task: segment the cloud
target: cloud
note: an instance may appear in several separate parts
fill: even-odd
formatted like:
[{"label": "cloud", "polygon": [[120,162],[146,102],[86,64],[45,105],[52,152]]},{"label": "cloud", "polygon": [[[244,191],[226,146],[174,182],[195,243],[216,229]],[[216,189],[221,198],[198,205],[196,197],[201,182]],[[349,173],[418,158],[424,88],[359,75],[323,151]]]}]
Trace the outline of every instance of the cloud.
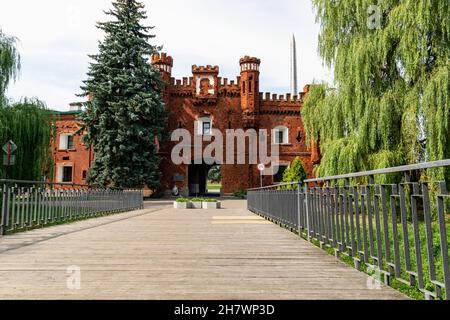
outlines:
[{"label": "cloud", "polygon": [[[220,65],[221,76],[233,79],[239,74],[239,59],[246,54],[262,58],[261,75],[261,90],[283,94],[289,91],[289,50],[292,33],[296,34],[299,59],[299,77],[300,87],[315,80],[331,80],[330,71],[323,67],[317,52],[317,42],[319,27],[315,22],[310,0],[281,0],[277,1],[261,0],[189,0],[146,0],[145,4],[149,15],[148,24],[154,26],[155,44],[164,46],[164,50],[174,57],[173,75],[178,78],[191,75],[191,65]],[[6,34],[15,35],[22,41],[20,46],[23,62],[22,75],[18,82],[10,85],[9,96],[15,99],[25,96],[36,96],[45,101],[49,107],[60,110],[66,110],[70,102],[80,100],[76,96],[87,72],[89,61],[88,54],[96,53],[98,42],[103,35],[95,26],[96,22],[107,19],[103,12],[111,7],[111,0],[44,0],[38,1],[18,0],[12,1],[0,0],[0,26]]]}]

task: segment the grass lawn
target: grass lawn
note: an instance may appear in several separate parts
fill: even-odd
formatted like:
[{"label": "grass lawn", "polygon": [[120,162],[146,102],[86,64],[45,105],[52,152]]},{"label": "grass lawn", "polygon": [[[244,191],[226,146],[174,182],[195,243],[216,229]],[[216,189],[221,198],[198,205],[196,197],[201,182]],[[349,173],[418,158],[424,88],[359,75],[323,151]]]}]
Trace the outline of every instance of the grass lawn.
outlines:
[{"label": "grass lawn", "polygon": [[223,186],[219,183],[208,183],[207,187],[209,191],[220,191],[220,190],[222,187]]},{"label": "grass lawn", "polygon": [[[422,277],[424,284],[424,288],[429,291],[434,292],[435,287],[430,277],[426,230],[425,222],[418,222],[418,236],[420,244],[419,252],[415,249],[414,230],[411,222],[408,221],[407,231],[409,247],[410,261],[412,271],[417,273],[417,254],[419,254],[422,264]],[[431,228],[432,236],[431,242],[434,266],[436,275],[436,280],[442,284],[444,281],[443,264],[440,245],[439,228],[437,222],[432,222]],[[391,221],[387,222],[389,243],[385,243],[383,223],[382,217],[380,217],[380,228],[379,232],[381,248],[381,259],[383,266],[383,270],[389,270],[388,264],[386,260],[386,247],[388,248],[392,263],[394,263],[395,252],[394,251],[394,241],[392,231],[394,227]],[[405,239],[402,230],[402,225],[399,220],[396,227],[398,234],[397,236],[399,249],[400,276],[406,282],[409,278],[406,268],[405,251]],[[414,299],[424,299],[424,293],[420,291],[418,287],[407,285],[399,281],[395,277],[391,277],[390,286]],[[378,248],[377,241],[377,232],[376,227],[377,221],[374,216],[372,222],[373,242],[367,241],[366,244],[370,255],[370,249],[372,247],[376,257]],[[341,223],[339,230],[335,224],[333,231],[335,235],[339,234],[338,238],[343,240],[351,236],[352,229],[356,237],[356,229],[349,228],[349,235],[345,230],[345,218],[342,217],[344,225]],[[339,258],[348,264],[354,267],[354,259],[342,253]],[[333,256],[335,252],[331,245],[325,245],[324,249]],[[450,225],[446,225],[447,243],[450,233]],[[369,227],[367,218],[366,223],[366,237],[369,238]],[[370,256],[369,261],[370,266],[378,263]],[[313,244],[320,246],[318,239],[310,239]],[[361,271],[367,272],[367,269],[363,262]],[[364,230],[360,227],[361,238],[363,238]],[[361,243],[361,250],[363,250],[364,244],[364,240]],[[302,234],[302,238],[307,239],[306,234]],[[358,252],[356,256],[361,257]],[[318,225],[312,227],[316,229]],[[446,290],[442,290],[444,295]],[[351,219],[347,220],[349,224]],[[362,227],[362,219],[360,224]],[[346,253],[348,248],[346,246]]]}]

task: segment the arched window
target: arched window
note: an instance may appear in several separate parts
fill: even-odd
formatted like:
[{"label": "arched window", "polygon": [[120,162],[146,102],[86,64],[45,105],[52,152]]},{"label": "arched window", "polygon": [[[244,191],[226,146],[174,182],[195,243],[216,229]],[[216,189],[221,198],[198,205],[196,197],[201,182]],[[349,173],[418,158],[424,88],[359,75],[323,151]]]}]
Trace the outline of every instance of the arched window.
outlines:
[{"label": "arched window", "polygon": [[274,128],[273,132],[274,140],[274,144],[289,144],[289,130],[287,127],[283,126],[279,126],[275,128]]}]

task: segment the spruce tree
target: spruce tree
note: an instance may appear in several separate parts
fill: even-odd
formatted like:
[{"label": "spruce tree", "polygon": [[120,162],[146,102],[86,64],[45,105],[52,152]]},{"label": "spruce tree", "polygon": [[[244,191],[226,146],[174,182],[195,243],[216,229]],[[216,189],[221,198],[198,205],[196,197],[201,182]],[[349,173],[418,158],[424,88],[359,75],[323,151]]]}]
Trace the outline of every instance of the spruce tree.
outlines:
[{"label": "spruce tree", "polygon": [[[335,69],[335,91],[323,85],[313,85],[302,112],[308,135],[316,141],[320,136],[323,158],[316,174],[322,176],[415,163],[420,161],[450,158],[450,1],[404,0],[348,0],[344,1],[326,0],[313,0],[321,28],[319,43],[319,51],[326,64]],[[442,178],[445,172],[441,169],[432,171],[433,177]]]},{"label": "spruce tree", "polygon": [[105,32],[105,38],[99,45],[99,54],[89,56],[94,60],[90,65],[87,79],[82,86],[83,96],[91,96],[90,101],[85,104],[85,109],[80,118],[84,124],[85,136],[85,143],[93,147],[94,159],[88,178],[88,182],[110,187],[127,188],[147,186],[151,189],[156,189],[160,184],[159,160],[157,153],[156,139],[163,142],[166,122],[165,109],[161,94],[163,83],[159,72],[150,65],[150,56],[161,49],[148,41],[156,36],[148,34],[153,27],[143,26],[143,20],[147,18],[143,3],[136,0],[115,0],[113,4],[113,9],[104,13],[112,18],[111,21],[98,23],[97,27]]}]

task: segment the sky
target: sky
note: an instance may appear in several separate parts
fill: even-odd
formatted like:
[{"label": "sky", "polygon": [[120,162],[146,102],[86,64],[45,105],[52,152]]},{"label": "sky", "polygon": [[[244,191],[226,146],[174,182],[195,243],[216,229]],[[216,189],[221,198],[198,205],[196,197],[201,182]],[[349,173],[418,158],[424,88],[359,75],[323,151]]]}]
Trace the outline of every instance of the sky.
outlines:
[{"label": "sky", "polygon": [[[324,67],[317,50],[319,29],[310,0],[143,0],[149,17],[145,24],[154,26],[153,32],[156,36],[151,43],[163,46],[163,50],[174,58],[173,76],[178,79],[191,76],[191,65],[219,65],[220,76],[235,79],[239,74],[239,59],[246,55],[255,56],[261,59],[260,91],[284,94],[289,93],[290,77],[290,43],[293,33],[297,39],[299,88],[314,81],[332,81],[332,72]],[[98,42],[103,38],[103,33],[96,28],[96,22],[108,20],[103,11],[111,8],[111,0],[41,0],[37,1],[23,0],[0,0],[0,27],[5,34],[15,36],[20,40],[18,46],[22,59],[22,69],[20,77],[15,83],[11,83],[7,95],[15,102],[24,97],[36,97],[45,102],[49,108],[63,111],[68,109],[70,103],[79,101],[80,86],[85,78],[90,60],[88,55],[98,53]]]}]

